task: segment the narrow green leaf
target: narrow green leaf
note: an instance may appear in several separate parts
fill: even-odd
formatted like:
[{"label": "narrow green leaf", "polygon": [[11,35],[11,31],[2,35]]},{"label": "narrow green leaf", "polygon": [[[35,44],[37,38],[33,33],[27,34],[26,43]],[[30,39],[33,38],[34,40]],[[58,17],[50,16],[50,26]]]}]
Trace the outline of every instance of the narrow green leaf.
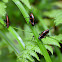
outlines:
[{"label": "narrow green leaf", "polygon": [[0,34],[3,39],[6,39],[4,40],[8,43],[7,44],[11,46],[16,54],[16,56],[19,52],[18,48],[17,50],[16,48],[12,42],[6,37],[8,36],[4,36],[6,35],[0,31]]},{"label": "narrow green leaf", "polygon": [[15,45],[13,46],[17,46],[15,47],[20,51],[22,51],[23,50],[21,46],[18,42],[16,38],[15,38],[11,32],[8,32],[4,34],[8,37],[8,39]]},{"label": "narrow green leaf", "polygon": [[[16,39],[17,39],[19,44],[20,44],[23,49],[25,48],[25,45],[22,39],[21,38],[14,29],[10,26],[9,25],[8,31],[9,29],[9,33],[10,31]],[[0,18],[0,22],[5,25],[4,21]]]},{"label": "narrow green leaf", "polygon": [[19,44],[20,44],[23,49],[25,48],[25,45],[22,39],[21,38],[14,29],[10,26],[9,26],[8,30],[10,31],[17,40]]},{"label": "narrow green leaf", "polygon": [[30,0],[19,0],[22,1],[30,10],[31,8],[29,1]]},{"label": "narrow green leaf", "polygon": [[5,26],[6,25],[3,20],[3,19],[0,18],[0,23],[1,23]]},{"label": "narrow green leaf", "polygon": [[25,18],[30,16],[27,14],[27,13],[25,9],[19,0],[12,0],[18,7],[23,15],[27,23],[29,23],[29,18]]}]

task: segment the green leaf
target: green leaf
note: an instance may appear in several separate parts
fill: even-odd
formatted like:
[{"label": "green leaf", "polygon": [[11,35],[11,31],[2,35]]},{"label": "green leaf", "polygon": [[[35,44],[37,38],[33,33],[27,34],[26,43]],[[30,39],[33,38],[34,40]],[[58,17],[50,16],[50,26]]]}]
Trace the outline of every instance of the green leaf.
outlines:
[{"label": "green leaf", "polygon": [[55,39],[59,42],[62,43],[61,39],[62,41],[62,34],[60,34],[56,36],[50,36]]},{"label": "green leaf", "polygon": [[1,23],[5,26],[6,25],[3,20],[3,19],[0,18],[0,23]]},{"label": "green leaf", "polygon": [[[13,36],[11,32],[8,32],[4,34],[8,37],[8,39],[14,44],[14,48],[15,46],[17,50],[18,49],[20,51],[22,51],[23,50],[21,46],[18,42],[16,38]],[[19,53],[20,53],[20,52],[19,51]]]},{"label": "green leaf", "polygon": [[30,0],[21,0],[19,1],[23,2],[30,10],[31,8],[29,1]]},{"label": "green leaf", "polygon": [[11,46],[15,53],[16,54],[18,54],[19,50],[18,52],[18,49],[16,49],[13,43],[9,40],[5,34],[0,31],[0,34],[2,38],[6,41],[9,46]]},{"label": "green leaf", "polygon": [[[6,29],[10,30],[8,31],[12,33],[12,34],[17,40],[19,44],[22,48],[20,49],[24,49],[25,47],[25,45],[21,38],[14,29],[10,26],[8,26],[10,27]],[[1,19],[0,18],[0,22],[5,25],[4,21]],[[12,40],[11,39],[9,44],[12,45],[12,42],[14,46],[14,44]],[[10,38],[11,37],[7,36],[4,37],[5,40],[5,37],[8,37],[10,40]],[[16,51],[18,52],[20,51],[17,51],[17,48]],[[8,40],[7,39],[7,41],[8,41]],[[15,47],[14,48],[15,50]]]},{"label": "green leaf", "polygon": [[26,59],[20,58],[16,60],[18,61],[16,62],[30,62]]},{"label": "green leaf", "polygon": [[6,7],[5,3],[1,2],[0,3],[0,17],[5,16],[6,12]]},{"label": "green leaf", "polygon": [[46,49],[48,49],[53,55],[53,50],[51,46],[47,45],[45,45]]},{"label": "green leaf", "polygon": [[31,51],[29,52],[30,54],[31,55],[37,59],[39,62],[40,60],[38,56],[34,51]]},{"label": "green leaf", "polygon": [[[35,61],[34,60],[29,53],[31,51],[27,50],[25,50],[21,52],[18,56],[19,60],[20,58],[24,59],[21,61],[27,60],[27,59],[31,61]],[[29,52],[28,53],[28,51],[29,51]]]},{"label": "green leaf", "polygon": [[59,47],[60,47],[60,45],[57,40],[53,39],[49,37],[45,37],[47,38],[43,38],[42,40],[44,44],[48,44],[55,45]]},{"label": "green leaf", "polygon": [[49,12],[45,12],[45,15],[55,19],[54,21],[56,26],[57,25],[62,24],[62,10],[53,10]]},{"label": "green leaf", "polygon": [[[38,55],[37,56],[36,52],[40,54],[42,54],[37,44],[33,41],[30,42],[29,40],[26,44],[26,48],[29,52],[28,53],[34,57],[38,59],[36,60],[39,60]],[[36,46],[36,47],[35,48],[35,46]]]},{"label": "green leaf", "polygon": [[14,29],[10,26],[9,26],[8,30],[10,31],[17,40],[19,44],[20,44],[23,49],[25,48],[25,45],[22,39],[21,38]]},{"label": "green leaf", "polygon": [[29,18],[25,18],[28,17],[29,17],[29,16],[26,11],[25,9],[19,0],[12,0],[18,7],[23,15],[25,19],[26,20],[28,20],[25,22],[29,23]]}]

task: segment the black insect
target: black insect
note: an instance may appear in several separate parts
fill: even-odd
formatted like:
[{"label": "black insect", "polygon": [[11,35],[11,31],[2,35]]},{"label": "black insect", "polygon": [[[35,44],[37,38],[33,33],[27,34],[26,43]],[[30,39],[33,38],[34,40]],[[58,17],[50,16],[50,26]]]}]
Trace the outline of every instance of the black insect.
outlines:
[{"label": "black insect", "polygon": [[48,28],[47,30],[43,31],[39,37],[38,39],[40,40],[41,39],[45,37],[49,32]]}]

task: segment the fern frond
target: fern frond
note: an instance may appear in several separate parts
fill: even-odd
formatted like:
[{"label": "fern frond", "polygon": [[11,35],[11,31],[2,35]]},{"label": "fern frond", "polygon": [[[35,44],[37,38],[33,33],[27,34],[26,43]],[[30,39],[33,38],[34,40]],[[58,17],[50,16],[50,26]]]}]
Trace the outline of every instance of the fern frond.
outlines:
[{"label": "fern frond", "polygon": [[45,12],[46,17],[47,16],[55,19],[55,21],[54,19],[55,25],[58,25],[62,23],[62,10],[53,10],[49,12]]},{"label": "fern frond", "polygon": [[62,43],[61,39],[62,41],[62,34],[60,34],[56,36],[50,36],[55,39],[59,42]]},{"label": "fern frond", "polygon": [[[29,62],[30,59],[30,61],[34,61],[34,60],[30,55],[29,53],[30,51],[31,50],[27,51],[29,50],[25,50],[21,52],[18,56],[19,59],[23,60],[21,61],[23,62],[28,59],[28,61]],[[21,59],[21,58],[22,58],[23,59]]]},{"label": "fern frond", "polygon": [[44,44],[48,44],[55,45],[59,47],[60,47],[60,45],[57,40],[56,41],[53,37],[53,39],[50,37],[45,37],[47,38],[43,38],[42,40]]}]

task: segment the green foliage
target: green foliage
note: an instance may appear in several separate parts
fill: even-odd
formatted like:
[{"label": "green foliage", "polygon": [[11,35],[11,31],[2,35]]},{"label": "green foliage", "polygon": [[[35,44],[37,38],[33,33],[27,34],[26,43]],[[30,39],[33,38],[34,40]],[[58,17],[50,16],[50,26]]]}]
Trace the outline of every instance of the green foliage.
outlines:
[{"label": "green foliage", "polygon": [[48,44],[55,45],[60,47],[60,46],[57,40],[56,41],[54,37],[53,39],[51,38],[47,37],[44,39],[42,39],[44,44]]},{"label": "green foliage", "polygon": [[58,1],[60,2],[55,2],[51,5],[55,6],[54,5],[59,7],[62,8],[62,1]]},{"label": "green foliage", "polygon": [[30,10],[31,8],[29,1],[30,0],[19,0],[22,1]]},{"label": "green foliage", "polygon": [[[61,60],[62,54],[59,48],[57,47],[61,47],[59,43],[62,43],[62,34],[57,35],[56,36],[53,32],[49,31],[49,37],[46,36],[46,38],[41,39],[41,41],[38,39],[39,35],[39,33],[47,29],[48,29],[48,25],[50,27],[52,26],[50,25],[55,23],[55,27],[56,25],[60,25],[62,22],[61,17],[62,19],[62,9],[53,9],[51,8],[55,5],[61,8],[62,8],[61,4],[58,2],[56,4],[55,0],[53,1],[51,0],[51,2],[48,0],[49,1],[44,0],[36,2],[35,1],[35,0],[30,1],[28,0],[11,0],[13,1],[9,0],[4,0],[0,1],[0,29],[1,27],[0,34],[0,39],[1,37],[0,41],[1,39],[0,44],[0,56],[3,55],[2,50],[5,46],[5,48],[7,47],[10,55],[11,53],[12,57],[15,55],[17,56],[17,62],[33,62],[35,61],[44,62],[44,59],[45,57],[46,62],[59,62],[60,59],[60,62],[62,62],[62,58]],[[27,12],[32,11],[33,9],[34,18],[38,20],[39,20],[39,24],[38,22],[35,26],[31,26],[31,24],[29,22],[29,18],[26,17],[30,17],[29,16]],[[7,28],[5,22],[3,21],[5,17],[4,17],[7,12],[8,12],[8,15],[10,15],[9,17],[12,23],[14,22],[14,25],[16,25],[16,27],[10,26],[8,27],[10,28]],[[42,17],[47,16],[53,19],[54,21],[53,23],[51,23],[51,19],[45,19]],[[51,59],[48,53],[48,51],[51,52],[51,56],[52,54]],[[53,52],[54,52],[58,55],[57,56],[56,58],[54,54],[53,56]],[[18,24],[17,22],[18,25],[15,24],[16,22],[16,20],[20,22]],[[16,54],[12,55],[13,51]],[[32,5],[30,5],[30,3],[35,3]],[[28,25],[26,25],[25,21],[26,19],[26,21]],[[12,1],[12,5],[8,4],[10,3],[9,2],[11,3]],[[8,8],[9,5],[12,7],[10,9],[10,7]],[[15,8],[15,11],[11,11],[12,9],[14,10]],[[50,11],[46,11],[48,9],[49,10],[50,8]],[[42,58],[42,54],[44,57],[44,58]],[[38,6],[39,8],[39,9],[37,8]],[[11,15],[12,13],[14,15]],[[20,27],[22,25],[24,26]],[[12,60],[12,61],[15,62],[15,61]],[[22,22],[24,23],[23,25]],[[41,57],[38,56],[40,55]],[[42,10],[46,10],[44,11]],[[20,25],[21,24],[19,24],[20,23],[22,24]],[[3,30],[2,28],[3,26]],[[33,36],[34,34],[34,38]],[[23,29],[25,30],[22,30]],[[52,58],[52,61],[51,60]]]},{"label": "green foliage", "polygon": [[5,8],[6,10],[6,6],[5,3],[1,2],[0,3],[0,17],[5,16],[6,12]]},{"label": "green foliage", "polygon": [[21,38],[12,27],[9,27],[8,30],[12,33],[19,43],[23,49],[25,48],[25,44],[23,42]]},{"label": "green foliage", "polygon": [[58,25],[62,23],[62,10],[53,10],[49,12],[44,13],[46,14],[44,15],[50,16],[48,17],[54,18],[54,21],[55,25]]},{"label": "green foliage", "polygon": [[56,36],[50,36],[59,42],[62,43],[61,39],[62,41],[62,34],[60,34]]}]

